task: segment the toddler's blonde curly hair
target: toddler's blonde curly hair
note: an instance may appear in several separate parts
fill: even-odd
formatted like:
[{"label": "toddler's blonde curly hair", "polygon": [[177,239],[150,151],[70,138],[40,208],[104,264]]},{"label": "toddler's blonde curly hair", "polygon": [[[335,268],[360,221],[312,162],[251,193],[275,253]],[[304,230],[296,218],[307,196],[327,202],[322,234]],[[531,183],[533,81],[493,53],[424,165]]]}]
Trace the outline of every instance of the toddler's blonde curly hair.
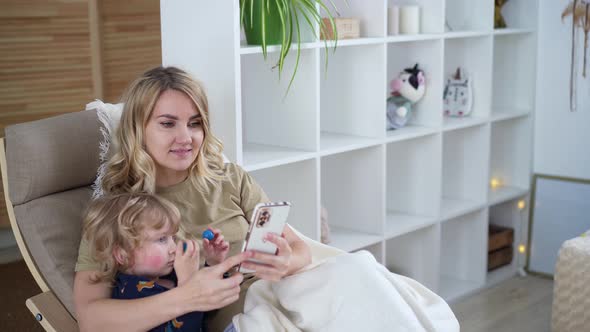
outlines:
[{"label": "toddler's blonde curly hair", "polygon": [[[180,223],[180,213],[177,207],[168,201],[155,195],[143,193],[121,193],[123,194],[107,195],[92,201],[85,214],[83,228],[83,237],[89,244],[90,256],[96,261],[100,263],[100,268],[98,273],[92,281],[96,283],[101,282],[113,282],[116,272],[133,266],[133,251],[140,246],[142,239],[142,233],[145,228],[159,230],[169,226],[170,234],[177,234]],[[122,264],[115,259],[114,252],[116,248],[124,251],[128,259]]]}]

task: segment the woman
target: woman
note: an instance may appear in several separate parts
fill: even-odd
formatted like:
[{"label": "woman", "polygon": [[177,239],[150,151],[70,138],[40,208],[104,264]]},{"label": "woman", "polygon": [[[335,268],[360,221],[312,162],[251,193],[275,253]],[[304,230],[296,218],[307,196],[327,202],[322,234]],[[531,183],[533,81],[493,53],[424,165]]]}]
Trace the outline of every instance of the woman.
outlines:
[{"label": "woman", "polygon": [[[182,70],[171,67],[158,67],[147,72],[130,85],[123,99],[125,105],[117,131],[117,149],[109,161],[102,185],[106,194],[125,192],[142,192],[155,193],[173,202],[181,212],[180,236],[198,236],[209,226],[219,229],[230,244],[230,257],[221,264],[197,271],[187,284],[153,297],[128,301],[110,299],[110,285],[105,283],[94,284],[90,281],[98,271],[97,264],[89,258],[87,242],[81,242],[74,284],[74,298],[78,320],[82,330],[146,330],[188,312],[222,309],[208,316],[209,331],[221,330],[230,323],[232,316],[241,311],[247,287],[257,278],[276,281],[300,269],[311,261],[310,251],[306,244],[287,226],[282,236],[269,234],[267,240],[277,245],[279,255],[269,255],[258,252],[238,253],[247,230],[247,223],[257,203],[269,201],[264,192],[248,174],[235,164],[223,164],[221,153],[222,145],[210,132],[207,98],[201,86]],[[244,276],[237,274],[223,280],[223,273],[243,261],[251,258],[259,260],[260,264],[245,262],[245,267],[257,272],[252,276],[246,276],[248,282],[242,282]]]}]

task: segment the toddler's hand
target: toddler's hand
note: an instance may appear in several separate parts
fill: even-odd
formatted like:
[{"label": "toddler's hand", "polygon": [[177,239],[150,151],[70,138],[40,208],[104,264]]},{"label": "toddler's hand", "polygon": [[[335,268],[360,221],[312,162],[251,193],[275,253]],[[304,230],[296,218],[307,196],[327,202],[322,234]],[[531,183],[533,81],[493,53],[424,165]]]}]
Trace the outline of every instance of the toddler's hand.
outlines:
[{"label": "toddler's hand", "polygon": [[[199,247],[194,241],[190,240],[186,240],[185,242],[179,241],[177,244],[175,256],[174,267],[177,277],[179,286],[183,284],[190,279],[193,274],[199,269]],[[186,244],[186,250],[184,250],[183,246],[184,242]]]},{"label": "toddler's hand", "polygon": [[208,228],[214,233],[214,237],[211,241],[205,238],[203,240],[203,246],[205,257],[207,264],[212,266],[220,263],[224,261],[229,251],[229,242],[225,241],[223,235],[221,235],[219,229],[214,229]]}]

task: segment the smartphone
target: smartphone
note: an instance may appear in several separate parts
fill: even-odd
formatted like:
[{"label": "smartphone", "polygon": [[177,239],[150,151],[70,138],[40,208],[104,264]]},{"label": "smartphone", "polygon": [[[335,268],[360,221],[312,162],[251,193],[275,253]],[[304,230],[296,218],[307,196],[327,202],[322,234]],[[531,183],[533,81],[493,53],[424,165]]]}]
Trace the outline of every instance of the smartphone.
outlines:
[{"label": "smartphone", "polygon": [[[291,205],[289,202],[272,202],[270,203],[260,203],[255,206],[250,223],[247,235],[242,248],[242,252],[249,250],[253,250],[271,254],[276,254],[278,249],[274,243],[264,240],[265,234],[270,233],[282,234],[284,228],[287,220]],[[237,271],[244,273],[256,272],[255,271],[243,268],[241,264]],[[256,260],[250,260],[256,262]]]}]

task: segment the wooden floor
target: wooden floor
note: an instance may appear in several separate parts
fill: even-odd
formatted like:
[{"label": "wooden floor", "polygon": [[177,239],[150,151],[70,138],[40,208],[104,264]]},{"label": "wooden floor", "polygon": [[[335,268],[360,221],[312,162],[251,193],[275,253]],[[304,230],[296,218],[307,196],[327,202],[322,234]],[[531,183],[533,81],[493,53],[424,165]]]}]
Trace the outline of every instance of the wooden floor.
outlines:
[{"label": "wooden floor", "polygon": [[450,304],[461,325],[461,332],[550,332],[550,327],[553,281],[530,275],[526,277],[515,277],[485,290]]}]

